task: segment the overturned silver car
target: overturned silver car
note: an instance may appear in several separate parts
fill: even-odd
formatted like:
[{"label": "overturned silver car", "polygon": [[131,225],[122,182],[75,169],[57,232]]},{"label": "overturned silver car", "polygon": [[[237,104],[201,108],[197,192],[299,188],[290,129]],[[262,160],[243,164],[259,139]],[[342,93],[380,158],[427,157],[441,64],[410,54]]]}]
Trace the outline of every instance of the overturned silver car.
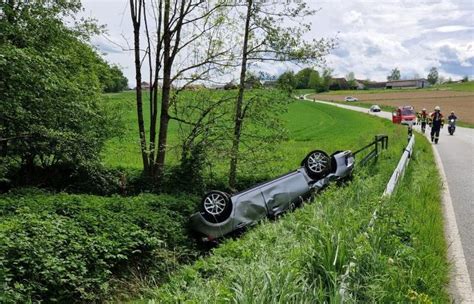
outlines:
[{"label": "overturned silver car", "polygon": [[266,217],[274,217],[301,202],[314,190],[319,190],[331,182],[350,176],[354,167],[354,154],[350,151],[338,151],[330,156],[321,150],[315,150],[308,154],[301,163],[301,167],[273,180],[259,184],[249,189],[232,195],[219,191],[212,191],[206,194],[201,202],[200,211],[192,215],[190,221],[191,229],[200,234],[203,240],[210,241],[256,223]]}]

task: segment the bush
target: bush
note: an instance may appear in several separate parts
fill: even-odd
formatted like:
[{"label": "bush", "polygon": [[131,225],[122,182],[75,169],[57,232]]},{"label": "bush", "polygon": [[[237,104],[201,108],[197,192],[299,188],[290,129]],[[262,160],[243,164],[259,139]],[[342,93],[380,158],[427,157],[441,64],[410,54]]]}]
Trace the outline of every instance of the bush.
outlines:
[{"label": "bush", "polygon": [[100,195],[109,195],[123,192],[121,181],[121,176],[124,174],[117,170],[106,169],[102,165],[93,162],[91,163],[84,163],[80,165],[68,163],[60,163],[49,166],[16,167],[12,165],[5,170],[4,178],[0,180],[0,192],[6,192],[12,188],[28,186],[31,187],[39,187],[56,191],[66,191],[72,193],[84,193]]},{"label": "bush", "polygon": [[179,264],[193,258],[196,254],[191,240],[187,238],[186,228],[187,218],[194,208],[195,198],[183,196],[173,197],[169,196],[143,195],[131,198],[122,198],[118,197],[102,198],[94,196],[61,194],[52,196],[34,190],[0,197],[0,263],[2,271],[0,275],[0,302],[54,301],[61,302],[94,302],[106,300],[119,281],[130,277],[130,273],[138,270],[143,277],[150,275],[158,282],[166,278],[166,274]]},{"label": "bush", "polygon": [[[16,1],[7,3],[3,1],[0,22],[1,33],[0,38],[0,110],[0,157],[13,159],[23,167],[33,169],[37,166],[46,167],[63,165],[79,167],[90,162],[99,160],[101,150],[105,141],[116,133],[116,113],[106,110],[101,94],[105,73],[112,78],[120,78],[121,71],[115,67],[109,67],[95,50],[86,42],[90,33],[97,29],[92,22],[79,22],[72,28],[63,23],[64,16],[78,12],[81,6],[79,1]],[[0,174],[9,166],[2,162],[0,164]]]}]

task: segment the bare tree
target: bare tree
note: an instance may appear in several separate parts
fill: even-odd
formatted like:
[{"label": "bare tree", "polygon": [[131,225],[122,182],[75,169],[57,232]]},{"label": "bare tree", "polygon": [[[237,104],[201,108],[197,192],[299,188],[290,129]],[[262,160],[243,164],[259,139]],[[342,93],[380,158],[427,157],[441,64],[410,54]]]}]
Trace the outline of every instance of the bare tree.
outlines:
[{"label": "bare tree", "polygon": [[142,158],[144,168],[144,172],[149,170],[149,165],[148,157],[146,151],[146,138],[144,122],[143,111],[142,88],[141,61],[140,60],[141,57],[140,52],[140,33],[142,14],[144,10],[144,1],[140,0],[130,0],[130,8],[131,16],[134,32],[134,54],[135,60],[136,98],[137,118],[139,130],[139,134]]},{"label": "bare tree", "polygon": [[[179,100],[177,96],[185,87],[197,81],[208,80],[211,76],[227,66],[230,50],[222,41],[225,37],[225,32],[222,27],[222,16],[227,6],[224,1],[152,0],[148,3],[143,0],[130,0],[130,6],[132,13],[132,22],[134,26],[135,56],[136,79],[137,83],[136,95],[141,147],[144,169],[147,174],[155,177],[159,186],[162,181],[168,143],[168,129],[170,120],[184,121],[180,118],[170,114],[170,107]],[[146,142],[145,131],[143,123],[141,76],[141,68],[146,57],[148,63],[150,79],[150,134],[148,148]],[[140,51],[140,42],[143,35],[146,42],[146,50]],[[142,19],[145,25],[144,33],[139,30]],[[148,20],[150,15],[156,23],[152,26]],[[160,117],[158,126],[158,112]],[[160,106],[158,100],[161,96]]]},{"label": "bare tree", "polygon": [[[237,12],[237,18],[245,20],[241,44],[240,77],[238,93],[235,105],[234,128],[231,153],[230,154],[229,181],[229,187],[233,189],[236,183],[236,176],[243,124],[245,118],[246,108],[244,95],[246,87],[247,68],[250,62],[280,61],[309,62],[318,62],[333,46],[333,41],[324,39],[308,41],[303,39],[303,34],[310,30],[310,24],[301,24],[300,20],[307,16],[313,15],[315,11],[307,8],[307,4],[303,1],[273,1],[269,2],[252,0],[247,0],[243,2],[238,2],[234,7]],[[297,24],[291,27],[292,23]]]}]

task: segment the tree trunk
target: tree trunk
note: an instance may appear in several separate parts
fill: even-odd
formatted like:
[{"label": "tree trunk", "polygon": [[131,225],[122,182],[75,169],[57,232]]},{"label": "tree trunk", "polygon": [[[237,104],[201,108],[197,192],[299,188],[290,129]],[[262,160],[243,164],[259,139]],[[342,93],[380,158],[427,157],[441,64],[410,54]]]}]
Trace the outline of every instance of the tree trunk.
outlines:
[{"label": "tree trunk", "polygon": [[164,167],[167,145],[167,137],[169,121],[169,106],[171,86],[171,67],[172,63],[171,56],[171,34],[169,25],[170,17],[170,0],[165,0],[164,10],[163,43],[163,75],[162,94],[159,132],[158,139],[158,146],[157,157],[155,165],[156,170],[155,175],[158,188],[162,184],[164,172]]},{"label": "tree trunk", "polygon": [[236,102],[234,122],[234,133],[232,145],[231,154],[229,176],[229,188],[234,189],[236,185],[236,175],[238,160],[239,148],[241,133],[243,122],[242,112],[244,92],[245,90],[245,84],[247,65],[247,61],[248,53],[247,55],[250,26],[251,13],[252,5],[253,0],[247,0],[247,11],[244,36],[242,58],[241,68],[239,89],[237,98]]},{"label": "tree trunk", "polygon": [[152,174],[155,174],[155,163],[157,154],[156,147],[156,129],[158,109],[158,92],[159,88],[158,83],[159,77],[159,73],[161,69],[160,54],[161,56],[161,44],[160,39],[161,39],[162,13],[162,0],[159,1],[158,10],[159,10],[158,17],[157,41],[156,50],[154,79],[153,82],[153,97],[151,101],[153,105],[149,106],[154,110],[150,114],[150,150],[149,163],[152,169]]},{"label": "tree trunk", "polygon": [[136,85],[136,102],[138,122],[140,143],[144,172],[149,173],[149,166],[148,159],[146,151],[147,146],[146,143],[146,138],[143,115],[142,89],[141,85],[142,79],[141,73],[140,52],[140,25],[141,5],[141,1],[138,8],[138,15],[132,0],[130,0],[130,7],[131,11],[134,30],[134,49],[135,63]]}]

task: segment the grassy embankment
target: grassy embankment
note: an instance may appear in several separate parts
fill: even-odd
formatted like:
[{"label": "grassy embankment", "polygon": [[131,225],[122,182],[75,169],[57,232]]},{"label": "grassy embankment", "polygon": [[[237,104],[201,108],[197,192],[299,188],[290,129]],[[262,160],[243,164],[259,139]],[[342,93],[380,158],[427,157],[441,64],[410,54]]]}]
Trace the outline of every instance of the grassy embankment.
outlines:
[{"label": "grassy embankment", "polygon": [[[170,282],[149,292],[147,299],[153,299],[152,303],[336,303],[343,301],[363,303],[449,303],[446,291],[448,267],[446,260],[446,245],[444,240],[439,188],[439,179],[430,145],[423,137],[418,136],[414,156],[403,181],[392,197],[388,199],[380,198],[387,180],[400,153],[398,145],[382,155],[377,164],[368,169],[359,171],[352,183],[343,188],[331,187],[317,197],[315,202],[285,216],[276,222],[267,221],[237,240],[229,240],[214,251],[212,255],[183,268],[171,278]],[[371,227],[372,212],[378,208],[378,216]]]},{"label": "grassy embankment", "polygon": [[[419,233],[419,222],[426,217],[436,219],[440,217],[439,198],[433,183],[427,183],[427,178],[436,176],[436,171],[420,176],[420,183],[406,185],[415,188],[418,197],[431,192],[429,212],[406,213],[410,221],[406,221],[404,204],[393,217],[385,217],[388,223],[375,227],[388,227],[373,237],[364,232],[372,211],[405,143],[405,129],[377,118],[309,102],[294,102],[285,115],[290,140],[275,146],[274,154],[281,160],[269,164],[273,171],[253,170],[258,179],[280,174],[295,168],[309,151],[318,148],[331,152],[340,149],[356,149],[372,139],[375,134],[384,133],[390,135],[390,150],[383,154],[378,164],[357,175],[354,182],[343,188],[332,188],[324,192],[317,202],[288,215],[276,222],[266,222],[250,232],[240,240],[230,241],[214,251],[213,255],[184,268],[156,293],[161,301],[193,297],[199,300],[206,296],[215,300],[233,298],[242,302],[255,296],[256,288],[262,288],[266,300],[291,298],[295,290],[306,290],[312,300],[334,296],[340,274],[353,257],[358,268],[350,282],[353,295],[361,299],[368,290],[359,286],[370,286],[374,292],[382,290],[392,297],[397,286],[392,275],[418,269],[411,278],[418,281],[416,287],[405,275],[398,278],[416,292],[438,299],[444,299],[442,284],[446,277],[442,232],[432,223],[425,224],[432,233],[429,238]],[[187,239],[184,223],[199,199],[188,195],[177,197],[150,195],[125,198],[105,198],[87,195],[26,193],[1,195],[0,255],[3,271],[2,287],[6,292],[1,300],[7,302],[56,299],[61,300],[101,301],[117,293],[139,292],[146,286],[162,285],[178,264],[193,258],[197,253]],[[140,162],[136,137],[137,131],[132,93],[127,92],[110,96],[121,110],[127,129],[124,134],[108,143],[103,160],[108,166],[139,170]],[[366,268],[356,253],[370,257],[379,264],[366,262],[377,267]],[[427,208],[411,195],[401,203],[412,201],[413,208]],[[385,273],[387,257],[392,258],[393,270],[388,277]],[[430,161],[430,149],[420,154],[419,161]],[[430,259],[422,259],[422,253],[428,251],[432,254]],[[171,126],[170,139],[176,136],[175,127]],[[403,287],[399,293],[415,294]],[[438,279],[426,280],[427,274]]]}]

